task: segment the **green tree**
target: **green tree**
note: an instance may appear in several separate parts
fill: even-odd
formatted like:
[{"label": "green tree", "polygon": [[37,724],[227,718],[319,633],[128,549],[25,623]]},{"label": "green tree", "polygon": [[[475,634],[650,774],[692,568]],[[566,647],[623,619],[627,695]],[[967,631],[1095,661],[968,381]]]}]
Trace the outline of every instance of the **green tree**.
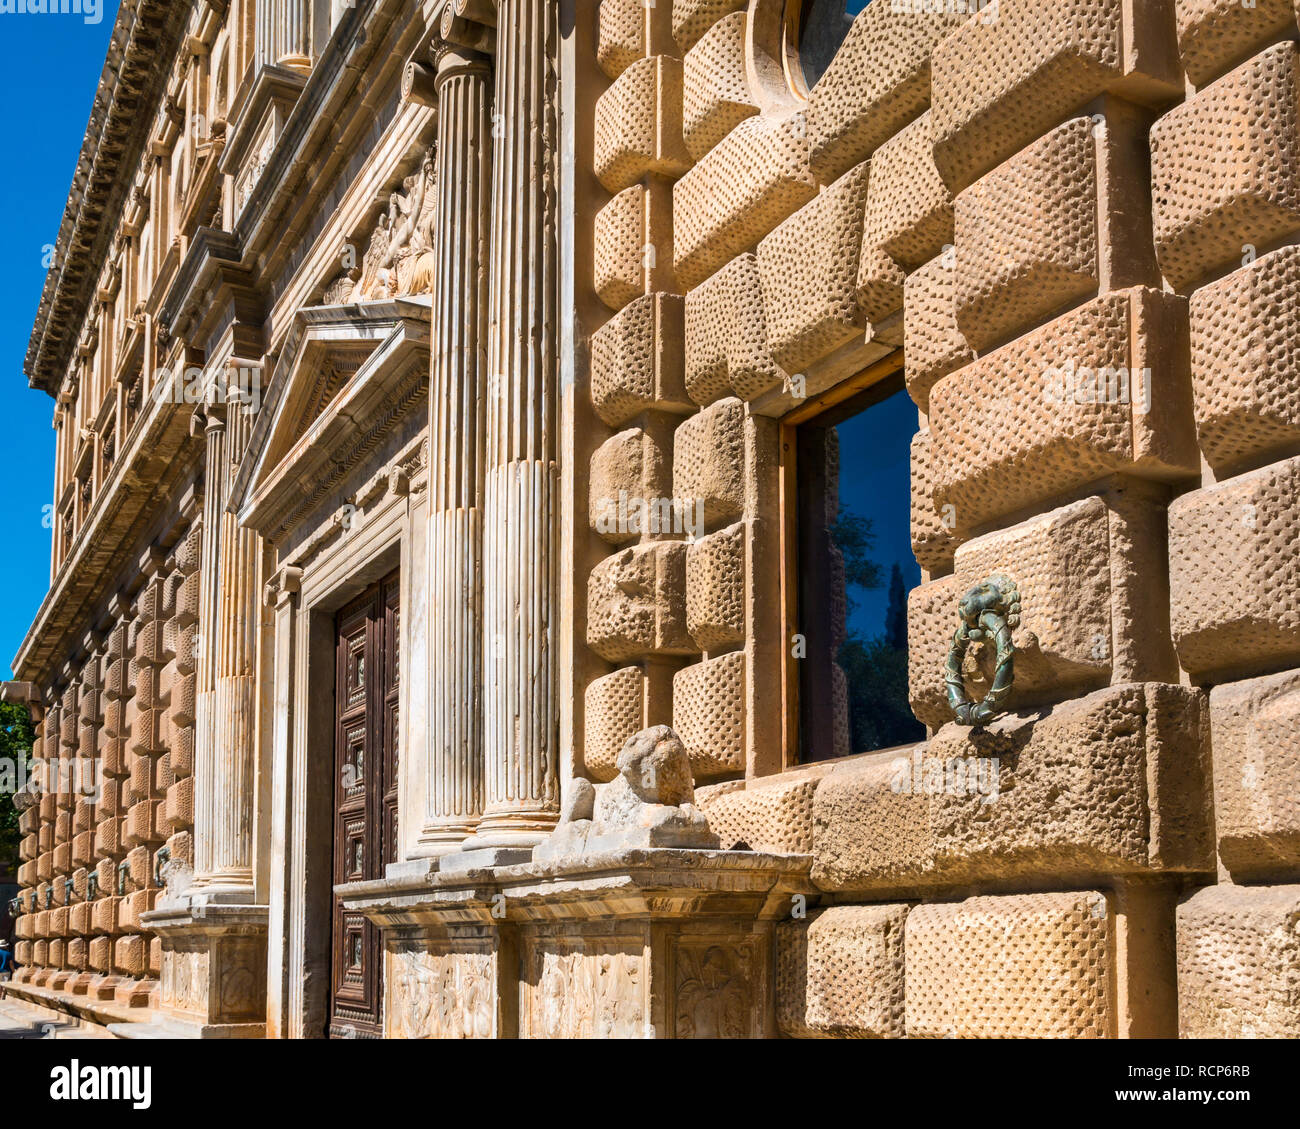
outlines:
[{"label": "green tree", "polygon": [[21,836],[17,812],[12,803],[13,792],[27,780],[34,737],[34,730],[26,706],[3,701],[0,705],[0,863],[18,865],[18,847]]}]

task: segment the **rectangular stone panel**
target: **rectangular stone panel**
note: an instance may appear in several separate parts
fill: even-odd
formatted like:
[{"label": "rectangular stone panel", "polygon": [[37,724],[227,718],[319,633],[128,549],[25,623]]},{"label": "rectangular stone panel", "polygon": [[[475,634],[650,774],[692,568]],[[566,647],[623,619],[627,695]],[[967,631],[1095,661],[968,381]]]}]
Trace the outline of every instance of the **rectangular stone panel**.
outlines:
[{"label": "rectangular stone panel", "polygon": [[1151,128],[1150,139],[1155,242],[1161,270],[1176,289],[1184,289],[1217,268],[1242,262],[1252,248],[1260,248],[1300,228],[1300,94],[1297,45],[1288,41],[1269,48],[1171,110]]},{"label": "rectangular stone panel", "polygon": [[759,244],[757,256],[763,292],[767,344],[775,361],[788,372],[798,373],[853,337],[864,335],[865,322],[857,302],[858,257],[862,248],[864,211],[867,202],[869,165],[863,164],[851,170],[794,214]]},{"label": "rectangular stone panel", "polygon": [[933,53],[932,108],[935,161],[951,191],[958,192],[1105,91],[1112,91],[1136,100],[1171,101],[1183,92],[1171,3],[1142,0],[999,0],[937,44]]},{"label": "rectangular stone panel", "polygon": [[924,112],[930,102],[931,54],[936,44],[967,18],[964,12],[949,11],[941,4],[928,11],[914,11],[889,3],[871,3],[858,16],[834,58],[810,94],[808,116],[812,168],[820,183],[829,183],[868,157],[891,137]]},{"label": "rectangular stone panel", "polygon": [[1021,329],[1039,322],[1057,309],[1095,293],[1100,285],[1097,164],[1092,118],[1082,117],[1071,120],[1037,141],[958,195],[955,204],[956,267],[954,300],[958,329],[974,349],[982,352]]},{"label": "rectangular stone panel", "polygon": [[1107,294],[941,379],[930,392],[931,472],[934,477],[933,505],[941,514],[948,505],[953,531],[961,533],[998,517],[1050,499],[1117,472],[1168,481],[1193,477],[1199,472],[1186,352],[1186,300],[1143,287]]},{"label": "rectangular stone panel", "polygon": [[755,116],[744,120],[673,186],[674,259],[678,283],[688,290],[698,285],[733,257],[756,246],[760,240],[817,193],[808,164],[808,140],[803,112],[784,117]]},{"label": "rectangular stone panel", "polygon": [[906,1031],[909,1038],[1103,1038],[1115,1035],[1116,1009],[1114,981],[1116,925],[1109,898],[1098,890],[971,898],[959,903],[920,905],[908,913],[905,930]]},{"label": "rectangular stone panel", "polygon": [[1192,372],[1198,436],[1205,458],[1220,476],[1249,461],[1300,442],[1300,340],[1300,247],[1289,246],[1263,256],[1225,277],[1196,291],[1190,298]]},{"label": "rectangular stone panel", "polygon": [[1209,694],[1214,766],[1215,816],[1220,859],[1236,881],[1285,880],[1300,877],[1300,671],[1293,670],[1277,675],[1216,686]]},{"label": "rectangular stone panel", "polygon": [[[1179,661],[1198,680],[1214,672],[1255,672],[1292,665],[1300,658],[1300,553],[1300,460],[1299,456],[1176,498],[1169,509],[1169,542],[1172,628]],[[1207,547],[1213,550],[1213,568],[1206,568]]]},{"label": "rectangular stone panel", "polygon": [[814,798],[814,881],[824,890],[902,893],[920,888],[993,881],[1087,882],[1106,876],[1162,871],[1211,873],[1214,865],[1208,719],[1200,692],[1160,682],[1109,687],[1044,710],[1003,715],[979,730],[948,724],[926,743],[904,751],[843,765],[820,782]]},{"label": "rectangular stone panel", "polygon": [[1300,976],[1300,885],[1245,887],[1220,885],[1198,891],[1180,904],[1177,913],[1179,1032],[1183,1038],[1300,1038],[1300,997],[1295,989]]}]

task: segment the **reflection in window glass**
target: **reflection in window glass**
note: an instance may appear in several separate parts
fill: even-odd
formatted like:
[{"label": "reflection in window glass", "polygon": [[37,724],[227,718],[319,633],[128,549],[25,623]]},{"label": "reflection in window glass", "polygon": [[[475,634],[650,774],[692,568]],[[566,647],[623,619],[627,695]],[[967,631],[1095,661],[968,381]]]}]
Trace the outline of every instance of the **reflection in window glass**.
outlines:
[{"label": "reflection in window glass", "polygon": [[897,378],[878,385],[798,428],[798,633],[804,636],[806,653],[798,663],[801,725],[801,760],[808,762],[907,744],[923,739],[926,731],[910,711],[907,680],[907,595],[922,579],[910,545],[910,442],[918,427],[917,410]]},{"label": "reflection in window glass", "polygon": [[812,89],[823,75],[845,38],[855,19],[866,7],[870,0],[801,0],[798,51],[803,78],[808,90]]}]

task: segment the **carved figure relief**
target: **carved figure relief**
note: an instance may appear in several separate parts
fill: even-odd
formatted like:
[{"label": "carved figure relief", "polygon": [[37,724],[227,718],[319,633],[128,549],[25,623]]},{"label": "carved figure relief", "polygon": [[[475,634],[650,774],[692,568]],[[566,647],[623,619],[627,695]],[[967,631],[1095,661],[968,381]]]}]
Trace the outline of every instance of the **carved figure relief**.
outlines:
[{"label": "carved figure relief", "polygon": [[[401,189],[390,194],[387,208],[373,232],[361,266],[361,273],[352,289],[350,302],[382,300],[400,296],[429,293],[432,288],[434,264],[433,242],[436,211],[436,165],[432,147],[426,154],[419,170],[405,178]],[[338,282],[330,286],[330,291],[337,293]]]}]

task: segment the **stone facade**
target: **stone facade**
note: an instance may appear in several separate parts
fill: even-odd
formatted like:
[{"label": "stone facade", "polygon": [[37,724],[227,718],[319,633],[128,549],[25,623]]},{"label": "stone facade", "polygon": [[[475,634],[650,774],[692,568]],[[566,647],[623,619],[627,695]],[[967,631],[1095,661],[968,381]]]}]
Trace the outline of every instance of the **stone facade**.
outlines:
[{"label": "stone facade", "polygon": [[[1289,0],[1001,0],[990,6],[796,0],[372,0],[350,5],[284,0],[125,3],[28,355],[28,380],[54,397],[57,461],[51,590],[17,658],[8,695],[30,703],[46,780],[79,771],[97,786],[25,791],[14,993],[128,1035],[484,1037],[626,1036],[969,1037],[1300,1036],[1300,507],[1300,407],[1291,357],[1300,280],[1300,28]],[[908,702],[928,737],[902,750],[852,747],[836,686],[826,694],[835,759],[800,763],[794,430],[820,410],[896,378],[912,397],[911,544],[923,573],[907,604]],[[391,796],[382,814],[385,857],[340,875],[335,818],[354,781],[336,779],[347,663],[335,619],[381,579],[391,593]],[[1001,708],[987,725],[955,724],[942,671],[962,595],[988,576],[1014,580],[1015,683],[1003,694],[988,641],[968,651],[959,682]],[[373,938],[373,1030],[338,1007],[339,929]],[[804,43],[822,7],[840,32],[810,83]],[[655,520],[627,522],[627,498],[655,503]],[[950,787],[954,766],[996,786]]]}]

